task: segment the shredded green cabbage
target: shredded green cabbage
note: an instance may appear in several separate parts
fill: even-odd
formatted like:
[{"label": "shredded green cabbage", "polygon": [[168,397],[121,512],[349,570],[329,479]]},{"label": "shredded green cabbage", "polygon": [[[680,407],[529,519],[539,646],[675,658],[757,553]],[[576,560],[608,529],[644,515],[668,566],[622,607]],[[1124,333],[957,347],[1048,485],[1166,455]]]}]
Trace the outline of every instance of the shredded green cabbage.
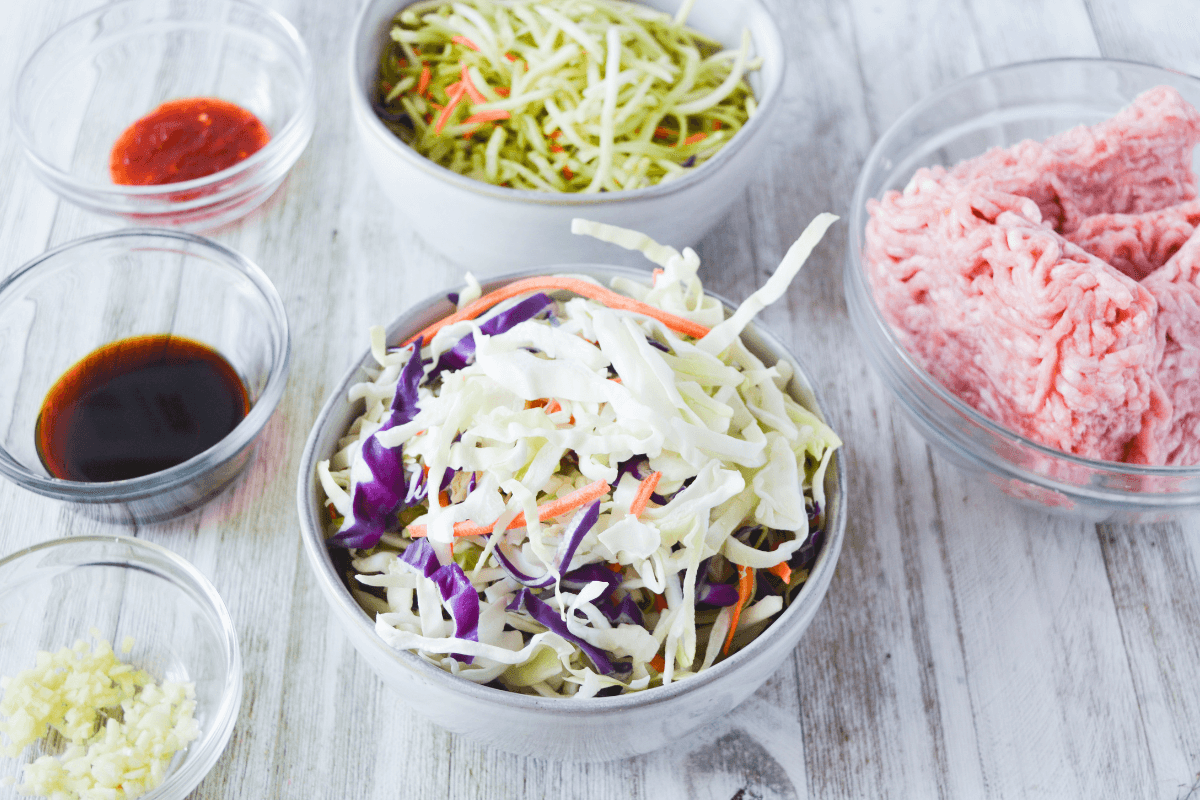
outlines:
[{"label": "shredded green cabbage", "polygon": [[708,159],[737,133],[755,111],[754,96],[744,77],[760,63],[750,56],[751,36],[744,30],[739,48],[731,52],[684,24],[691,2],[685,2],[674,17],[626,0],[438,0],[411,5],[396,16],[380,65],[375,108],[386,125],[420,154],[453,171],[491,184],[551,192],[589,192],[629,190],[676,178]]},{"label": "shredded green cabbage", "polygon": [[[428,475],[430,498],[400,513],[377,547],[352,551],[352,585],[361,605],[375,616],[377,633],[390,645],[412,651],[464,678],[521,692],[584,698],[602,690],[636,691],[690,676],[725,657],[725,640],[736,619],[730,653],[746,645],[779,614],[806,579],[825,519],[824,477],[840,438],[785,390],[793,375],[786,362],[766,365],[743,344],[740,332],[757,311],[780,296],[834,216],[822,215],[813,222],[766,285],[726,319],[723,305],[702,291],[695,252],[666,247],[632,231],[576,219],[573,230],[641,251],[662,267],[651,284],[618,277],[612,289],[712,329],[701,339],[681,335],[657,320],[561,291],[552,295],[551,314],[524,320],[493,336],[482,333],[483,317],[447,325],[419,350],[426,377],[418,387],[418,412],[412,421],[381,431],[409,350],[386,351],[377,333],[372,338],[378,373],[349,392],[366,406],[331,459],[317,468],[333,513],[328,533],[333,536],[353,512],[351,497],[359,484],[373,479],[361,456],[367,437],[402,451],[407,476]],[[460,566],[480,596],[478,641],[457,638],[444,600],[430,579],[398,563],[419,524],[442,561]],[[572,513],[538,522],[538,506],[597,481],[607,481],[597,520],[565,564],[561,547]],[[566,625],[556,633],[512,604],[529,576],[552,576],[537,589]],[[706,592],[721,583],[727,598],[741,567],[760,570],[739,614]],[[441,357],[469,334],[474,338],[474,361],[458,369],[432,372]],[[651,500],[639,514],[630,511],[644,479],[628,467],[642,461],[645,473],[661,472]],[[604,652],[621,670],[601,671],[565,633]],[[490,535],[454,536],[453,525],[466,521],[495,527]],[[635,602],[640,620],[613,619],[613,602]],[[590,566],[611,570],[613,586],[594,578],[570,580]],[[486,318],[503,314],[523,297],[498,304]],[[460,297],[461,308],[479,295],[477,283]],[[519,512],[528,524],[507,529]]]}]

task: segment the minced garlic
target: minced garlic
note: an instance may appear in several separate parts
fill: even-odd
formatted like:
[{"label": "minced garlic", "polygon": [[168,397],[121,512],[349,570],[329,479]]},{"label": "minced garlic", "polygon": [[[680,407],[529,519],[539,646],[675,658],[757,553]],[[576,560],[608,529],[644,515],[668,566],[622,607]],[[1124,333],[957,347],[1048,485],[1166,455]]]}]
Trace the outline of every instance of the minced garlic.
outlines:
[{"label": "minced garlic", "polygon": [[[23,793],[41,795],[60,800],[126,800],[148,792],[162,781],[174,753],[198,737],[199,727],[194,718],[194,684],[173,682],[155,683],[150,675],[118,660],[110,644],[92,630],[96,643],[92,648],[82,639],[56,653],[38,652],[35,667],[12,678],[0,678],[2,692],[0,730],[10,741],[4,752],[11,757],[19,756],[24,747],[47,735],[51,727],[68,742],[61,755],[44,755],[24,767],[24,783],[17,788]],[[133,644],[127,636],[121,647],[127,653]]]}]

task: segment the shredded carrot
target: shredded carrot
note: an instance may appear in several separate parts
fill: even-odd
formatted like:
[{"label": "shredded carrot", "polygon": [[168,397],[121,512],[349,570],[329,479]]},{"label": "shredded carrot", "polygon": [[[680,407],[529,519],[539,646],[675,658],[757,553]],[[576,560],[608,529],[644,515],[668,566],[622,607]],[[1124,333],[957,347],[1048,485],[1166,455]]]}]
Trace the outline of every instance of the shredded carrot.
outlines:
[{"label": "shredded carrot", "polygon": [[474,51],[479,51],[478,46],[473,41],[466,37],[461,35],[456,35],[451,38],[451,42],[462,45]]},{"label": "shredded carrot", "polygon": [[443,490],[438,494],[439,504],[442,507],[446,507],[450,505],[451,501],[449,491]]},{"label": "shredded carrot", "polygon": [[649,665],[661,674],[665,672],[665,661],[662,655],[658,654],[654,658],[650,660]]},{"label": "shredded carrot", "polygon": [[670,138],[673,136],[677,135],[677,132],[667,128],[660,126],[655,128],[655,136],[661,138]]},{"label": "shredded carrot", "polygon": [[[538,520],[543,521],[560,516],[595,500],[607,493],[611,487],[606,481],[600,480],[561,497],[538,506]],[[455,523],[453,533],[455,537],[465,536],[486,535],[492,533],[495,523],[486,526],[467,521]],[[419,524],[408,525],[406,530],[411,538],[419,538],[427,535],[427,526]],[[525,517],[523,512],[516,515],[506,528],[508,529],[525,526]]]},{"label": "shredded carrot", "polygon": [[782,579],[785,584],[790,582],[791,576],[791,569],[787,562],[782,562],[769,568],[768,567],[768,572],[777,576]]},{"label": "shredded carrot", "polygon": [[623,568],[619,563],[611,563],[611,562],[606,565],[609,570],[619,574],[622,572]]},{"label": "shredded carrot", "polygon": [[465,123],[479,123],[509,119],[511,115],[510,112],[502,109],[497,109],[493,110],[485,111],[475,113],[466,118]]},{"label": "shredded carrot", "polygon": [[622,380],[619,376],[618,377],[614,377],[609,379],[611,381],[618,384],[622,384]]},{"label": "shredded carrot", "polygon": [[493,91],[498,95],[502,97],[506,97],[510,96],[511,90],[507,87],[494,87]]},{"label": "shredded carrot", "polygon": [[668,604],[663,594],[653,594],[653,605],[655,610],[660,612],[668,608]]},{"label": "shredded carrot", "polygon": [[461,80],[466,89],[466,93],[473,103],[484,103],[488,100],[479,89],[474,84],[469,75],[469,68],[465,61],[462,62],[460,74]]},{"label": "shredded carrot", "polygon": [[530,401],[526,401],[525,406],[526,410],[534,408],[543,408],[550,402],[545,398],[540,398]]},{"label": "shredded carrot", "polygon": [[563,176],[568,180],[573,179],[574,175],[573,171],[567,166],[564,166],[561,171]]},{"label": "shredded carrot", "polygon": [[417,88],[417,94],[423,96],[424,96],[431,80],[431,70],[427,64],[423,64]]},{"label": "shredded carrot", "polygon": [[754,569],[740,565],[737,566],[739,578],[737,586],[738,600],[733,609],[730,621],[730,627],[722,650],[722,654],[728,654],[731,643],[737,628],[741,612],[752,596],[755,584]]},{"label": "shredded carrot", "polygon": [[548,414],[552,414],[562,410],[562,406],[557,399],[553,399],[544,406],[545,412]]},{"label": "shredded carrot", "polygon": [[560,145],[556,144],[552,144],[549,148],[550,151],[556,153],[564,152],[565,148]]},{"label": "shredded carrot", "polygon": [[704,132],[699,132],[692,135],[683,140],[682,145],[690,145],[695,144],[707,138],[708,134]]},{"label": "shredded carrot", "polygon": [[653,318],[679,333],[698,339],[709,333],[709,328],[700,324],[675,315],[581,279],[562,276],[536,276],[514,281],[481,297],[462,309],[426,327],[403,342],[406,347],[418,338],[428,341],[445,326],[468,319],[473,319],[501,302],[527,292],[543,290],[564,290],[596,300],[611,308],[633,312]]},{"label": "shredded carrot", "polygon": [[722,124],[720,119],[714,119],[711,126],[714,131],[722,128]]},{"label": "shredded carrot", "polygon": [[647,505],[662,475],[661,471],[656,471],[651,474],[641,481],[635,497],[630,506],[630,514],[636,517],[640,517]]},{"label": "shredded carrot", "polygon": [[512,53],[504,53],[504,57],[511,62],[515,63],[518,59],[518,57]]},{"label": "shredded carrot", "polygon": [[562,129],[556,129],[548,135],[548,138],[556,140],[562,136]]},{"label": "shredded carrot", "polygon": [[435,132],[440,134],[453,111],[467,90],[460,81],[447,88],[449,96],[449,101],[439,115],[435,128]]}]

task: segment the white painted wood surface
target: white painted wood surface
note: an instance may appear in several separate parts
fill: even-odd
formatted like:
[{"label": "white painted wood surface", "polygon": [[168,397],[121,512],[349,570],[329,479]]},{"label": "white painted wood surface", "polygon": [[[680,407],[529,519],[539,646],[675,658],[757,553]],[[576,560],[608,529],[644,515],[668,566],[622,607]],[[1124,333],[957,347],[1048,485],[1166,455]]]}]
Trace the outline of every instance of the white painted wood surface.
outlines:
[{"label": "white painted wood surface", "polygon": [[[257,262],[279,287],[293,325],[293,367],[289,387],[249,474],[217,503],[186,519],[135,531],[182,554],[213,579],[237,624],[246,666],[246,695],[233,741],[195,798],[587,798],[797,800],[808,798],[1185,798],[1200,794],[1200,519],[1165,519],[1153,525],[1099,527],[1063,521],[1004,502],[931,453],[891,404],[854,343],[841,295],[845,229],[835,229],[781,303],[765,312],[761,321],[791,343],[811,369],[847,442],[852,492],[846,547],[826,602],[796,653],[766,686],[728,718],[681,746],[631,761],[581,766],[518,758],[461,741],[413,715],[383,687],[335,628],[301,555],[293,497],[296,465],[309,427],[329,388],[366,343],[367,326],[392,319],[407,304],[456,283],[460,271],[433,254],[390,209],[357,153],[346,119],[345,50],[356,5],[352,0],[272,0],[300,29],[316,59],[321,108],[313,141],[280,192],[253,216],[213,235]],[[1021,60],[1070,55],[1128,58],[1200,73],[1200,7],[1192,0],[766,0],[780,18],[792,61],[782,118],[755,182],[724,223],[699,244],[707,285],[738,300],[763,280],[810,217],[821,210],[845,211],[860,164],[882,130],[920,96],[972,71]],[[0,204],[0,273],[8,273],[50,246],[111,226],[57,201],[23,164],[10,122],[0,124],[0,159],[9,166]],[[16,70],[40,40],[95,0],[6,0],[0,43],[0,105],[7,109]],[[6,553],[54,536],[115,531],[3,482],[0,486],[0,552]]]}]

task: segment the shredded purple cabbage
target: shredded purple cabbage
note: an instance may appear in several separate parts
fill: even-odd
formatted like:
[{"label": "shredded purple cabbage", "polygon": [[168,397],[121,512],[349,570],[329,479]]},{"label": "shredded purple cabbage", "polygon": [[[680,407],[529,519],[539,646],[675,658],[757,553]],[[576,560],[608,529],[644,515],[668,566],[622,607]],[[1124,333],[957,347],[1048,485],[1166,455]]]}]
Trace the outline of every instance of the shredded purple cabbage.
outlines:
[{"label": "shredded purple cabbage", "polygon": [[[455,623],[455,638],[478,641],[478,627],[480,611],[478,594],[460,566],[455,561],[441,566],[433,547],[425,537],[414,541],[398,558],[415,571],[434,582],[444,602],[449,606],[451,615]],[[473,661],[473,656],[454,653],[453,657],[462,663],[470,665]]]},{"label": "shredded purple cabbage", "polygon": [[[511,307],[492,316],[480,324],[480,332],[490,336],[500,334],[520,323],[534,318],[553,302],[545,293],[537,293]],[[475,353],[475,343],[473,333],[469,333],[441,355],[435,367],[430,371],[427,380],[433,381],[443,372],[461,369],[473,362]]]},{"label": "shredded purple cabbage", "polygon": [[[420,501],[424,496],[423,488],[406,478],[403,467],[403,447],[385,448],[373,433],[362,445],[362,457],[372,476],[371,480],[355,484],[352,493],[353,520],[327,541],[330,546],[365,549],[375,546],[384,532],[397,521],[396,516],[399,511]],[[410,421],[416,416],[418,409],[417,387],[423,373],[423,363],[420,356],[422,342],[419,337],[412,345],[412,354],[401,371],[394,400],[389,414],[377,432],[381,432]]]},{"label": "shredded purple cabbage", "polygon": [[569,631],[565,620],[550,606],[536,596],[530,588],[521,588],[507,607],[511,611],[518,612],[523,611],[552,632],[577,645],[592,662],[598,673],[607,674],[614,672],[614,667],[603,650],[593,646]]},{"label": "shredded purple cabbage", "polygon": [[[578,546],[586,535],[598,521],[600,501],[596,500],[587,507],[576,512],[563,534],[563,539],[559,549],[562,556],[559,560],[560,571],[568,569]],[[502,551],[502,547],[498,546],[493,551],[513,579],[531,588],[544,588],[554,583],[554,576],[552,571],[540,577],[531,576],[518,569]]]}]

